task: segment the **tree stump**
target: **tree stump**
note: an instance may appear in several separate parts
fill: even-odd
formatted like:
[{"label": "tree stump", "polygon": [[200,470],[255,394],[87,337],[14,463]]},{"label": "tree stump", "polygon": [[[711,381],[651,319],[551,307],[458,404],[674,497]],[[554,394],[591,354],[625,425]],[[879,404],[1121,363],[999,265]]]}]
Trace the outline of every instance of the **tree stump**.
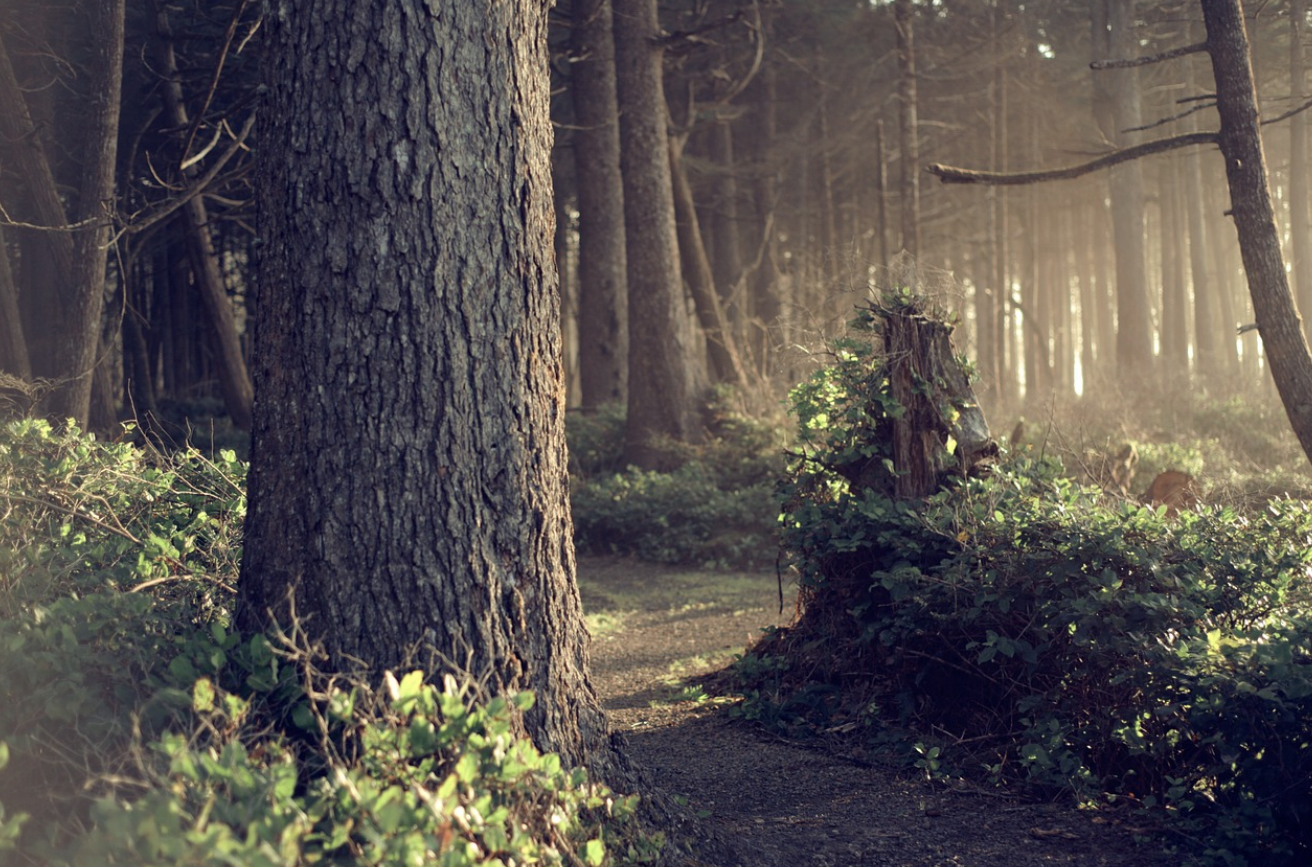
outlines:
[{"label": "tree stump", "polygon": [[951,342],[952,326],[941,317],[927,312],[919,299],[901,297],[876,303],[872,309],[881,319],[891,396],[905,411],[892,421],[893,461],[896,472],[894,496],[898,499],[921,499],[935,492],[948,475],[965,475],[980,472],[995,459],[999,450],[976,399],[963,361],[956,356]]}]

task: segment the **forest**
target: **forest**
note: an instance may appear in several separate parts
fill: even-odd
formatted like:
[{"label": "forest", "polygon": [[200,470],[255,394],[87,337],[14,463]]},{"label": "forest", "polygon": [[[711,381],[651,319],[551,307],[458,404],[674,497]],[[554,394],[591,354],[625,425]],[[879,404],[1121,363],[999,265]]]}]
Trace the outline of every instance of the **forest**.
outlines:
[{"label": "forest", "polygon": [[[1079,863],[1304,864],[1312,851],[1312,359],[1299,310],[1312,310],[1307,0],[532,0],[363,3],[347,0],[4,0],[0,19],[0,864],[1040,864],[1050,855]],[[688,769],[770,776],[778,761],[810,803],[845,762],[882,781],[846,780],[815,815],[880,788],[920,821],[973,816],[931,849],[852,814],[837,825],[844,855],[808,838],[798,796],[752,807],[752,781],[718,800]],[[1020,845],[981,831],[1025,810]],[[681,735],[658,750],[645,713]]]}]

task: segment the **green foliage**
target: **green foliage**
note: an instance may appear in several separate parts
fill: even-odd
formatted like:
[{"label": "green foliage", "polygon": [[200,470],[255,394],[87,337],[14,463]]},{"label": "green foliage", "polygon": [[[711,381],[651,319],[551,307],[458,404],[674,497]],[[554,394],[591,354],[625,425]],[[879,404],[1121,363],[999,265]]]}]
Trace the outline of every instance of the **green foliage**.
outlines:
[{"label": "green foliage", "polygon": [[773,482],[782,465],[782,439],[777,428],[730,410],[726,393],[708,411],[709,430],[706,442],[696,445],[669,443],[668,449],[674,469],[668,472],[646,471],[631,467],[617,472],[623,449],[623,415],[613,408],[570,420],[571,465],[575,468],[571,496],[577,546],[583,552],[601,554],[631,554],[650,561],[715,566],[759,566],[775,562],[777,510],[772,494]]},{"label": "green foliage", "polygon": [[149,744],[142,764],[144,793],[119,792],[100,797],[91,810],[92,828],[70,848],[66,862],[74,865],[212,863],[275,865],[308,863],[480,865],[585,863],[599,866],[652,855],[651,841],[628,841],[616,832],[634,816],[637,797],[621,798],[590,782],[582,769],[565,770],[555,754],[541,754],[525,739],[514,736],[516,717],[534,703],[530,692],[473,704],[471,688],[448,676],[440,690],[414,670],[399,680],[389,675],[377,697],[360,681],[302,693],[293,714],[317,748],[307,751],[286,737],[252,736],[250,701],[202,677],[192,687],[192,706],[202,738],[170,733]]},{"label": "green foliage", "polygon": [[784,542],[800,570],[805,613],[797,625],[768,637],[737,666],[748,698],[743,713],[776,725],[859,732],[877,744],[888,730],[912,731],[908,763],[933,776],[947,763],[1042,792],[1139,804],[1207,842],[1201,854],[1219,863],[1306,863],[1312,841],[1312,623],[1312,506],[1281,499],[1250,515],[1220,508],[1178,517],[1126,503],[1108,507],[1101,491],[1076,485],[1057,461],[1022,452],[986,479],[959,480],[920,504],[891,501],[861,463],[885,471],[881,421],[898,410],[887,403],[872,351],[845,344],[831,367],[794,392],[805,450],[782,485]]},{"label": "green foliage", "polygon": [[380,691],[349,673],[321,674],[312,651],[282,636],[242,638],[226,628],[240,546],[245,466],[228,452],[213,462],[190,450],[168,456],[28,421],[0,429],[0,793],[0,864],[104,865],[225,864],[605,864],[642,862],[656,857],[661,840],[632,830],[636,798],[616,796],[516,734],[533,696],[483,697],[470,683],[447,676],[437,688],[417,672],[386,680]]}]

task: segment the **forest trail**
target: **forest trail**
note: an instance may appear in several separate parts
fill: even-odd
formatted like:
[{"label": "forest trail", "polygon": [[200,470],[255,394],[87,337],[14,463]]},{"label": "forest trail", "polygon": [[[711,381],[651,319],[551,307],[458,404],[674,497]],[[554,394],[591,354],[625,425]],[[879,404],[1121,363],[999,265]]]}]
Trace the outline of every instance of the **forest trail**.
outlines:
[{"label": "forest trail", "polygon": [[[593,641],[592,678],[614,727],[626,733],[632,759],[647,768],[652,782],[687,801],[717,835],[734,846],[737,863],[757,867],[1031,867],[1069,864],[1084,867],[1147,867],[1180,862],[1154,844],[1136,844],[1131,815],[1081,812],[1067,806],[1033,803],[965,786],[955,788],[867,762],[846,759],[777,738],[760,729],[731,719],[725,706],[681,685],[727,665],[765,626],[786,624],[793,611],[793,593],[785,586],[783,615],[774,574],[700,572],[613,558],[580,558],[579,581]],[[695,861],[699,867],[730,867],[717,861]]]}]

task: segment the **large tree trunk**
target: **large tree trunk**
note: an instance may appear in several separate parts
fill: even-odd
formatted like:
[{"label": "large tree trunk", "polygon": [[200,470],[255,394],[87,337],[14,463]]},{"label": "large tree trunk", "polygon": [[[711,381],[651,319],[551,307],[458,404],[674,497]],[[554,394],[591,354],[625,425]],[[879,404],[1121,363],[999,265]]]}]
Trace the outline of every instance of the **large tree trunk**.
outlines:
[{"label": "large tree trunk", "polygon": [[1267,180],[1245,24],[1239,0],[1201,0],[1208,37],[1208,48],[1216,81],[1217,107],[1221,122],[1220,145],[1224,157],[1235,225],[1259,330],[1271,372],[1294,431],[1306,455],[1312,460],[1312,359],[1285,270]]},{"label": "large tree trunk", "polygon": [[[204,196],[196,195],[181,210],[187,245],[204,308],[213,327],[220,385],[226,408],[234,424],[242,430],[251,430],[252,385],[243,355],[232,307],[215,252]],[[167,13],[161,4],[157,13],[157,58],[164,81],[162,89],[171,124],[182,131],[189,128],[190,120],[184,100]],[[195,165],[181,169],[188,185],[194,183],[198,170]]]},{"label": "large tree trunk", "polygon": [[577,589],[568,507],[559,313],[554,265],[545,4],[534,0],[364,5],[346,0],[284,3],[265,18],[265,75],[269,90],[262,122],[259,199],[263,244],[254,330],[256,394],[247,529],[236,620],[247,631],[296,616],[339,666],[360,658],[375,673],[406,664],[411,647],[429,648],[485,677],[492,691],[532,689],[539,700],[523,722],[538,746],[608,776],[621,762],[587,675],[587,639]]},{"label": "large tree trunk", "polygon": [[627,393],[628,365],[627,289],[623,183],[620,166],[620,144],[611,0],[575,0],[572,18],[572,49],[576,58],[570,69],[577,129],[573,137],[579,212],[579,358],[582,407],[587,408],[623,401]]},{"label": "large tree trunk", "polygon": [[666,107],[662,76],[662,51],[656,40],[660,33],[655,0],[614,0],[614,21],[618,98],[624,109],[620,124],[625,216],[630,333],[629,346],[629,387],[625,460],[639,467],[656,468],[666,459],[659,440],[694,441],[701,435],[695,407],[706,382],[694,340],[681,280],[670,167]]}]

